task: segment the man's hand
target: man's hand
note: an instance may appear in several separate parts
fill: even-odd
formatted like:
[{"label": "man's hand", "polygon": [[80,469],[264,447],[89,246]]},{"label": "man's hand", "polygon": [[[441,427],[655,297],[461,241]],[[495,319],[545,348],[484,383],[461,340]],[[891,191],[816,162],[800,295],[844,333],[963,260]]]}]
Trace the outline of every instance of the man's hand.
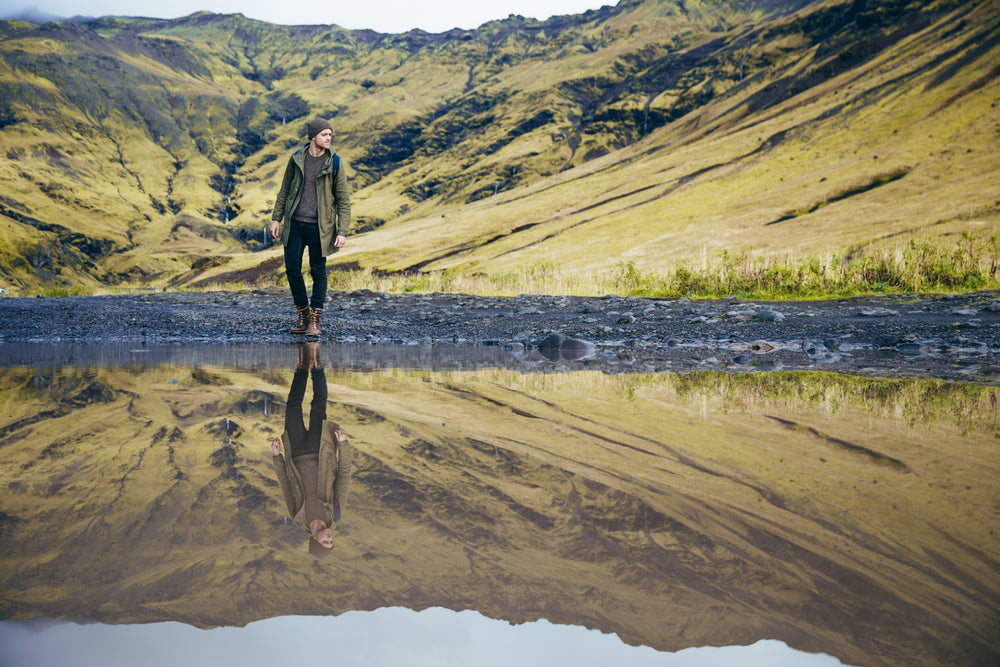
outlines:
[{"label": "man's hand", "polygon": [[271,222],[270,230],[271,234],[274,239],[278,239],[280,235],[280,221],[275,220]]},{"label": "man's hand", "polygon": [[337,428],[334,432],[335,437],[338,442],[342,442],[346,441],[347,437],[346,433],[343,429]]},{"label": "man's hand", "polygon": [[334,247],[341,248],[345,246],[346,242],[346,237],[342,235],[337,235],[334,243]]},{"label": "man's hand", "polygon": [[272,456],[275,457],[281,455],[281,438],[273,438],[270,443],[271,445]]}]

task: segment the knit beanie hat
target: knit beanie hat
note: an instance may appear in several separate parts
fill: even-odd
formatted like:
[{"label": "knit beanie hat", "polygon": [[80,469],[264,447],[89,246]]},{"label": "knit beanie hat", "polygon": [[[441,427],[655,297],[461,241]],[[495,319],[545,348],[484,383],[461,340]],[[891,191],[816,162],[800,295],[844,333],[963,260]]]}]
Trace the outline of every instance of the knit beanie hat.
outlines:
[{"label": "knit beanie hat", "polygon": [[324,119],[317,116],[306,125],[308,137],[310,141],[323,130],[332,130],[330,123]]}]

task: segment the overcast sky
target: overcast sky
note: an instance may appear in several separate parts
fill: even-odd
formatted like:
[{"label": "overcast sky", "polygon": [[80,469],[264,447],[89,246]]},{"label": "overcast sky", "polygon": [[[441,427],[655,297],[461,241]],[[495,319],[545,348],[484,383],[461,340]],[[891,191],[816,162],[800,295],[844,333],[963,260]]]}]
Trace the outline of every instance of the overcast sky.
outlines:
[{"label": "overcast sky", "polygon": [[455,28],[472,29],[492,20],[505,18],[512,14],[541,19],[564,14],[577,14],[609,4],[616,5],[618,0],[497,0],[490,2],[472,2],[468,0],[427,0],[421,3],[410,0],[302,0],[285,4],[274,0],[149,0],[139,3],[134,0],[0,0],[0,15],[11,16],[32,8],[60,17],[113,15],[176,18],[202,10],[218,13],[241,13],[251,18],[280,24],[335,24],[348,29],[371,29],[387,33],[398,33],[417,28],[430,32],[442,32]]}]

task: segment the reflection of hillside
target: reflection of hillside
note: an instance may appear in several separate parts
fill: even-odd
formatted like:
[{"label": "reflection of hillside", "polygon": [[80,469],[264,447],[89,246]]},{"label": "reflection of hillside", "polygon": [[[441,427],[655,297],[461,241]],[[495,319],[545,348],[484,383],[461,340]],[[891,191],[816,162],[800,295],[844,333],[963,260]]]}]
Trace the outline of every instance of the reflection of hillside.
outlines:
[{"label": "reflection of hillside", "polygon": [[[1000,651],[993,633],[998,619],[995,425],[997,389],[914,381],[881,382],[823,375],[686,376],[524,375],[506,371],[330,374],[330,412],[349,432],[356,451],[350,515],[337,531],[334,559],[317,561],[308,556],[301,531],[284,521],[266,439],[279,431],[289,373],[257,373],[202,366],[94,371],[4,371],[0,386],[5,412],[0,423],[3,619],[45,615],[119,621],[175,620],[202,626],[239,624],[279,614],[328,614],[386,606],[469,608],[516,623],[541,618],[617,632],[626,641],[671,651],[695,645],[745,644],[766,636],[857,664],[981,663]],[[849,443],[904,464],[894,467],[837,443]]]},{"label": "reflection of hillside", "polygon": [[[741,376],[727,376],[721,373],[697,373],[673,376],[671,382],[679,396],[694,400],[708,396],[723,400],[727,409],[751,410],[766,405],[804,405],[813,410],[836,415],[843,410],[857,410],[883,418],[903,418],[908,424],[928,427],[939,422],[949,423],[964,433],[995,433],[1000,413],[997,388],[932,380],[913,382],[902,380],[857,378],[837,374],[799,373],[760,373]],[[652,376],[636,376],[630,379],[642,384]]]}]

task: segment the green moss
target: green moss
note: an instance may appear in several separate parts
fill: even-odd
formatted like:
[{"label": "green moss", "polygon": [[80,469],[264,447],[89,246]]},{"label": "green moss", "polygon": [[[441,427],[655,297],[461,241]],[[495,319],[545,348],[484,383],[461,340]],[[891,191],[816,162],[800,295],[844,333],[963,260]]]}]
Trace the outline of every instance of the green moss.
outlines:
[{"label": "green moss", "polygon": [[74,285],[70,286],[54,286],[45,288],[36,292],[35,296],[39,297],[58,298],[88,296],[92,295],[96,292],[93,287],[81,285]]}]

